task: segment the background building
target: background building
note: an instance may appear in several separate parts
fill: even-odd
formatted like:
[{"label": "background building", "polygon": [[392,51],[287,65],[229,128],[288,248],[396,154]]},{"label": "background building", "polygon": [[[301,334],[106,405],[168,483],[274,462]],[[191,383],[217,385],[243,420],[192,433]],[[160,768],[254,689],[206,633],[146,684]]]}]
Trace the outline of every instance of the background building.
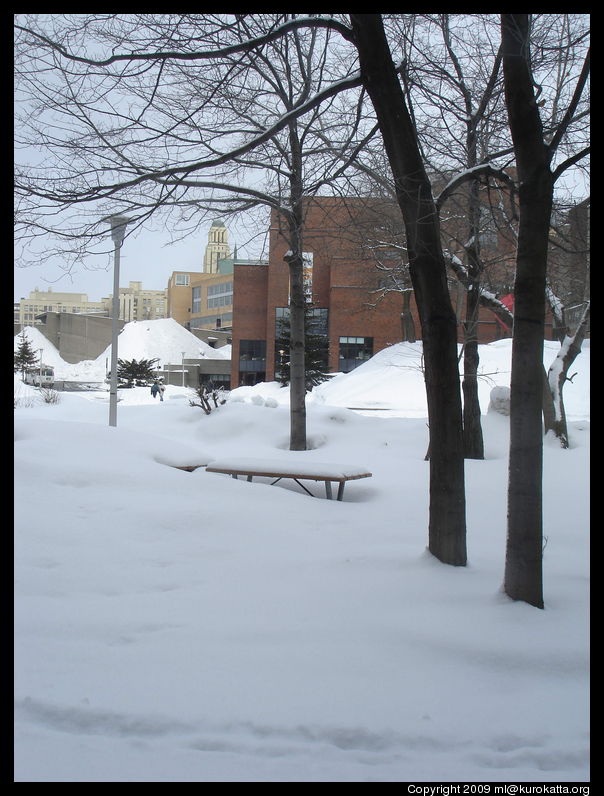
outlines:
[{"label": "background building", "polygon": [[236,246],[233,258],[231,257],[228,241],[228,231],[222,221],[215,221],[210,228],[204,258],[203,272],[177,271],[173,272],[167,285],[167,315],[191,331],[202,330],[231,330],[233,322],[233,268],[235,264],[257,264],[257,260],[239,260],[236,256]]},{"label": "background building", "polygon": [[[314,332],[324,334],[328,372],[349,372],[386,347],[409,338],[402,323],[411,321],[420,340],[421,327],[412,291],[401,266],[400,243],[396,237],[402,227],[399,210],[389,201],[336,197],[315,197],[306,203],[303,237],[307,294],[314,316]],[[233,271],[232,387],[274,380],[284,355],[274,342],[280,338],[280,328],[289,313],[289,269],[283,257],[290,248],[279,213],[272,211],[268,264],[245,264],[235,261]],[[489,310],[481,308],[478,324],[479,342],[486,343],[510,334]],[[465,291],[452,279],[452,302],[458,317],[459,341],[463,341],[463,321],[465,313]],[[507,246],[499,247],[498,272],[508,290],[508,270],[514,266]],[[499,244],[494,235],[488,246],[495,252]]]},{"label": "background building", "polygon": [[[112,343],[112,319],[106,315],[64,312],[45,312],[36,317],[36,327],[55,347],[64,361],[73,364],[84,360],[95,359]],[[125,322],[121,320],[118,323],[118,332],[122,332]]]},{"label": "background building", "polygon": [[[37,316],[49,312],[107,316],[112,316],[112,294],[97,301],[89,301],[86,294],[53,291],[51,287],[46,291],[40,291],[36,288],[27,299],[21,298],[15,305],[15,334],[25,326],[32,326],[42,322]],[[130,281],[128,288],[119,288],[119,320],[126,322],[155,319],[167,317],[167,290],[144,290],[140,281]]]},{"label": "background building", "polygon": [[221,220],[216,220],[212,224],[208,234],[208,242],[206,246],[203,263],[203,273],[212,274],[218,272],[218,261],[231,257],[228,239],[228,231],[224,224]]},{"label": "background building", "polygon": [[25,326],[32,326],[38,323],[36,316],[46,312],[69,313],[81,313],[107,315],[106,299],[94,302],[88,300],[88,295],[80,293],[56,292],[50,288],[46,291],[41,291],[36,287],[30,294],[28,298],[21,298],[19,302],[15,302],[15,335]]},{"label": "background building", "polygon": [[[119,318],[125,322],[151,320],[167,317],[167,290],[153,290],[143,289],[141,281],[130,281],[128,288],[119,288]],[[108,311],[112,312],[112,294],[104,300]]]}]

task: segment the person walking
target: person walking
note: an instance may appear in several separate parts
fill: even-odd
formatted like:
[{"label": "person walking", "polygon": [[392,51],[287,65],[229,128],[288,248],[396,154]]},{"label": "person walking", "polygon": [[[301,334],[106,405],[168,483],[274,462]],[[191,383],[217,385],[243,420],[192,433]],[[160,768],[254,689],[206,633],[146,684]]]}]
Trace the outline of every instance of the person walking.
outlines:
[{"label": "person walking", "polygon": [[160,391],[160,389],[159,385],[157,381],[155,381],[152,386],[151,389],[151,394],[155,400],[157,395]]},{"label": "person walking", "polygon": [[166,388],[164,383],[160,381],[159,386],[159,391],[160,401],[164,401],[164,393]]}]

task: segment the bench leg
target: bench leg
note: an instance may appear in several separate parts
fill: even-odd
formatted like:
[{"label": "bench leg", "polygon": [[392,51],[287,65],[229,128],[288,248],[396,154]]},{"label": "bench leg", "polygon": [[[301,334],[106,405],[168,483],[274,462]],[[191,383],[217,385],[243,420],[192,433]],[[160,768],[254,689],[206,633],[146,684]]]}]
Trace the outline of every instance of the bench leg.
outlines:
[{"label": "bench leg", "polygon": [[331,500],[332,498],[332,493],[331,482],[327,480],[325,482],[326,491],[326,495],[327,499]]},{"label": "bench leg", "polygon": [[341,481],[339,484],[337,498],[338,501],[342,501],[343,497],[344,489],[345,485],[345,481]]},{"label": "bench leg", "polygon": [[314,496],[311,491],[307,489],[298,479],[295,478],[291,480],[294,480],[309,496],[314,497]]},{"label": "bench leg", "polygon": [[247,479],[248,482],[252,482],[252,480],[253,476],[249,475],[248,474]]}]

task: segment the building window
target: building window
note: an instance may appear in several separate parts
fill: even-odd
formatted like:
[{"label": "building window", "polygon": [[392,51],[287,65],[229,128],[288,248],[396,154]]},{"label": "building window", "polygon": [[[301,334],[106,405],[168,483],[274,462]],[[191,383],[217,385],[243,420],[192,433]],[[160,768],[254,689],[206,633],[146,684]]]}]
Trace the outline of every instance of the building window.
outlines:
[{"label": "building window", "polygon": [[215,308],[232,305],[233,293],[233,281],[208,286],[208,291],[207,308]]},{"label": "building window", "polygon": [[189,286],[189,274],[181,274],[177,273],[175,276],[175,286]]},{"label": "building window", "polygon": [[265,381],[266,375],[266,340],[241,340],[239,352],[239,385],[253,385]]},{"label": "building window", "polygon": [[224,283],[216,284],[208,286],[208,295],[214,296],[224,294],[232,294],[233,290],[233,281]]},{"label": "building window", "polygon": [[215,387],[229,388],[231,379],[230,374],[208,374],[199,374],[199,381],[200,385],[205,386],[211,381]]},{"label": "building window", "polygon": [[192,314],[199,314],[201,311],[201,287],[194,287],[192,290]]},{"label": "building window", "polygon": [[342,372],[348,372],[354,369],[368,360],[373,356],[373,337],[359,337],[345,336],[339,338],[339,370]]},{"label": "building window", "polygon": [[241,363],[248,362],[264,362],[266,358],[266,340],[241,340],[240,343],[239,357]]}]

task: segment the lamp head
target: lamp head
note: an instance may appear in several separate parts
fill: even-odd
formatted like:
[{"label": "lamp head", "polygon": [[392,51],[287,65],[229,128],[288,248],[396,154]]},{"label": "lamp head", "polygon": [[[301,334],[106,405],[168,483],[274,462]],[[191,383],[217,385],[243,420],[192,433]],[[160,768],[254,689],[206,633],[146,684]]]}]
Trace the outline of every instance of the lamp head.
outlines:
[{"label": "lamp head", "polygon": [[104,218],[101,220],[111,225],[111,235],[114,243],[121,246],[124,238],[126,225],[131,221],[131,219],[122,215],[116,214]]}]

